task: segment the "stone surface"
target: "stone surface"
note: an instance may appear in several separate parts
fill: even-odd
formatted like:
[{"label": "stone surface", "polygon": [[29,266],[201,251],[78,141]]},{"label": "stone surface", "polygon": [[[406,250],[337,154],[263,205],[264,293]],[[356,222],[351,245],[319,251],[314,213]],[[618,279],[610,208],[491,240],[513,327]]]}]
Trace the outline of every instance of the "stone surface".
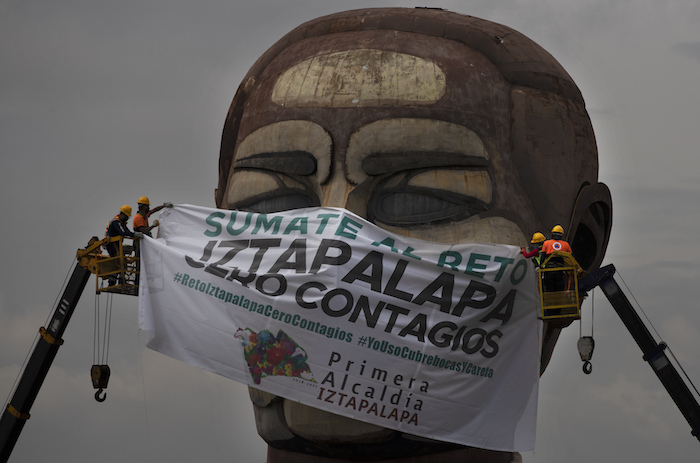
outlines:
[{"label": "stone surface", "polygon": [[[390,231],[431,241],[447,243],[486,242],[525,246],[534,232],[547,233],[557,223],[565,227],[576,258],[587,271],[597,268],[603,259],[612,223],[612,204],[608,188],[597,180],[598,160],[594,134],[580,91],[561,65],[546,51],[520,33],[504,25],[435,9],[378,8],[338,13],[306,22],[279,40],[252,67],[235,96],[224,127],[216,201],[219,207],[268,213],[286,209],[324,205],[344,207]],[[520,455],[457,446],[384,429],[251,391],[260,434],[270,445],[269,462],[384,461],[504,462],[517,461]],[[564,323],[546,323],[542,347],[542,371],[546,367]]]}]

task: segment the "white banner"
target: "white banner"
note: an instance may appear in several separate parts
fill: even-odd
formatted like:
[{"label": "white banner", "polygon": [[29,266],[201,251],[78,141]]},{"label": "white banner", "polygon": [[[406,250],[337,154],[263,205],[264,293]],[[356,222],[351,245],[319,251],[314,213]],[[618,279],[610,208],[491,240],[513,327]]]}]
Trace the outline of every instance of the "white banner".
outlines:
[{"label": "white banner", "polygon": [[493,450],[526,451],[534,449],[539,368],[537,311],[539,302],[533,266],[514,246],[481,244],[448,245],[432,243],[392,234],[341,208],[312,208],[265,215],[178,204],[161,212],[159,239],[144,238],[141,249],[140,327],[153,333],[148,346],[164,354],[271,393],[344,416],[425,437]]}]

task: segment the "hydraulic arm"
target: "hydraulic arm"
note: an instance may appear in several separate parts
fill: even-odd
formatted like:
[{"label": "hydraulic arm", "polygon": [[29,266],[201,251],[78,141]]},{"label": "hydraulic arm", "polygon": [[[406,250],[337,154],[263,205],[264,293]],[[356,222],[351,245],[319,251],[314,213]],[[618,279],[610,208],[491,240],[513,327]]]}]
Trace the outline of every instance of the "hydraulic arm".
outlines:
[{"label": "hydraulic arm", "polygon": [[79,265],[76,265],[66,287],[46,328],[42,327],[40,331],[40,336],[36,344],[11,400],[4,411],[0,420],[0,462],[7,462],[26,421],[29,417],[29,411],[35,400],[60,346],[63,342],[61,338],[92,272]]},{"label": "hydraulic arm", "polygon": [[[10,402],[7,405],[0,419],[0,463],[7,462],[26,421],[30,416],[29,412],[47,375],[59,348],[63,342],[62,336],[91,274],[97,275],[97,293],[106,292],[133,295],[138,295],[138,257],[129,255],[133,252],[133,246],[122,245],[123,238],[119,236],[98,241],[95,236],[86,248],[77,251],[77,263],[47,326],[39,329],[40,337],[35,345]],[[110,371],[107,365],[93,365],[91,372],[94,387],[99,389],[95,397],[99,401],[104,401],[103,388],[107,387]],[[112,241],[117,244],[118,255],[112,257],[101,254],[101,247]],[[109,281],[108,286],[100,287],[100,282]]]},{"label": "hydraulic arm", "polygon": [[616,268],[611,264],[590,273],[579,282],[579,289],[583,292],[587,292],[595,287],[599,286],[634,339],[643,352],[643,359],[647,361],[672,398],[692,429],[691,434],[700,440],[700,406],[685,382],[664,352],[667,346],[663,342],[657,343],[613,277]]}]

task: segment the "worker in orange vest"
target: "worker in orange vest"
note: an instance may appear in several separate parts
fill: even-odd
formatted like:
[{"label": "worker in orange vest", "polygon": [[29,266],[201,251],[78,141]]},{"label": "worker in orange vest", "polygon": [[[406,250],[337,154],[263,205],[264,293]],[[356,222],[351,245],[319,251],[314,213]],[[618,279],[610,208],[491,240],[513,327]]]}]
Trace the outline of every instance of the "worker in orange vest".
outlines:
[{"label": "worker in orange vest", "polygon": [[568,242],[564,240],[564,231],[561,225],[555,225],[552,230],[552,239],[545,241],[542,247],[542,253],[545,257],[555,251],[558,251],[572,253],[572,250]]},{"label": "worker in orange vest", "polygon": [[[572,249],[568,242],[564,240],[564,231],[561,225],[555,225],[552,230],[552,239],[545,241],[542,247],[541,256],[541,261],[544,268],[560,267],[564,266],[564,261],[559,257],[554,257],[547,261],[547,257],[555,251],[572,253]],[[563,276],[558,272],[547,272],[544,276],[544,283],[547,291],[560,291],[564,290],[566,286],[566,282]]]},{"label": "worker in orange vest", "polygon": [[134,217],[133,224],[134,230],[145,234],[146,235],[151,236],[151,230],[160,225],[157,219],[153,225],[149,225],[149,217],[163,208],[165,204],[158,206],[151,210],[150,207],[150,202],[148,197],[142,196],[137,200],[138,208],[138,212]]}]

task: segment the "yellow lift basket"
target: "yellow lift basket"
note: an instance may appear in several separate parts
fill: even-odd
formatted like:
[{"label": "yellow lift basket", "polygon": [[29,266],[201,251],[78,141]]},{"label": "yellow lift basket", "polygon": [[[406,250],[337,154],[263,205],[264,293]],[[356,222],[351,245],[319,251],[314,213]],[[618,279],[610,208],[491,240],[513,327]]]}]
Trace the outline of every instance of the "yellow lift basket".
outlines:
[{"label": "yellow lift basket", "polygon": [[541,301],[541,318],[545,320],[558,319],[580,319],[580,304],[578,288],[578,281],[583,271],[578,263],[570,253],[555,251],[547,256],[538,269],[538,283]]},{"label": "yellow lift basket", "polygon": [[[134,239],[132,244],[124,244],[124,237],[119,236],[100,240],[92,239],[87,247],[77,251],[78,263],[96,276],[96,293],[107,292],[131,295],[138,295],[139,275],[139,258],[136,251],[138,244]],[[116,243],[118,252],[114,257],[102,253],[102,249],[110,242]]]}]

